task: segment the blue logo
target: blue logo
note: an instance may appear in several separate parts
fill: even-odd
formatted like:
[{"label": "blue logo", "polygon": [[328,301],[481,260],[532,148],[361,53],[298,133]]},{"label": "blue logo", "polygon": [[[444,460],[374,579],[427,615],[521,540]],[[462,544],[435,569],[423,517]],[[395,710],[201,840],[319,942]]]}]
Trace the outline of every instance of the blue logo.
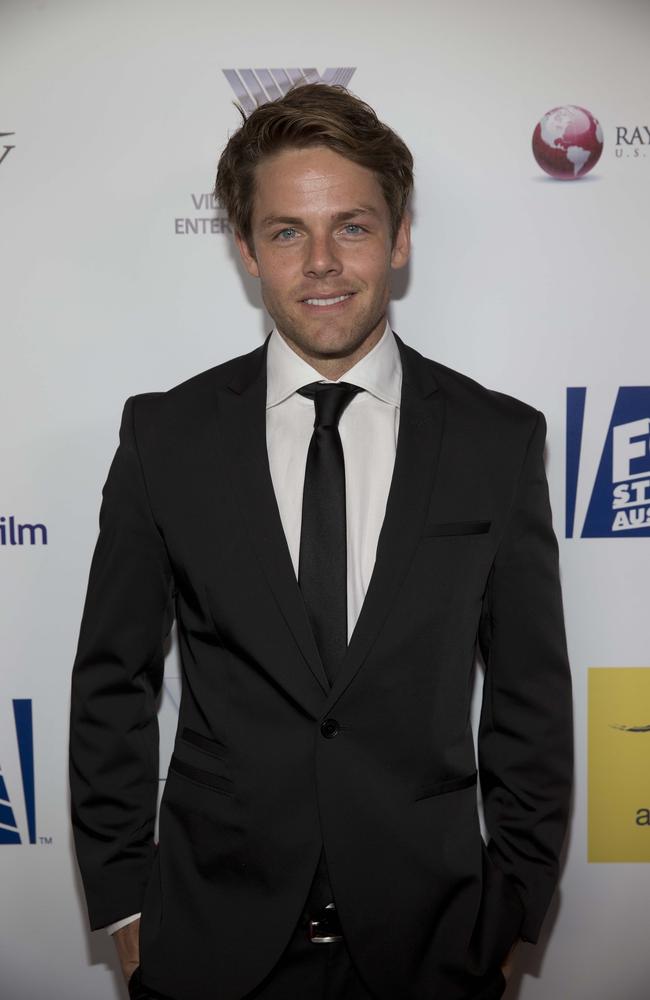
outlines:
[{"label": "blue logo", "polygon": [[[34,759],[32,715],[32,699],[13,699],[13,711],[16,743],[20,768],[20,779],[26,819],[29,844],[36,844]],[[15,817],[16,788],[7,786],[3,772],[0,767],[0,844],[20,844],[24,842]]]},{"label": "blue logo", "polygon": [[[650,537],[650,386],[619,387],[601,453],[582,528],[578,533],[584,538],[607,537]],[[574,535],[587,389],[583,387],[567,388],[566,463],[566,537],[570,538]]]},{"label": "blue logo", "polygon": [[0,546],[25,546],[48,545],[47,527],[41,523],[19,523],[14,515],[6,516],[0,514]]}]

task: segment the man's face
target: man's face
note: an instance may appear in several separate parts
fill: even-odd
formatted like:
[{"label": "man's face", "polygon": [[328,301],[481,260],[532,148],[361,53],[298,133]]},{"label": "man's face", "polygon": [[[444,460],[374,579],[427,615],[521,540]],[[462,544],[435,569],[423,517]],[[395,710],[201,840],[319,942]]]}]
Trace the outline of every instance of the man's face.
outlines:
[{"label": "man's face", "polygon": [[256,168],[256,186],[252,218],[251,249],[239,235],[236,240],[248,273],[260,278],[263,300],[278,329],[303,357],[318,359],[348,357],[367,341],[370,345],[382,334],[389,297],[390,270],[404,265],[408,259],[410,232],[408,217],[404,219],[391,247],[390,214],[379,182],[373,172],[350,161],[324,146],[285,150],[262,161]]}]

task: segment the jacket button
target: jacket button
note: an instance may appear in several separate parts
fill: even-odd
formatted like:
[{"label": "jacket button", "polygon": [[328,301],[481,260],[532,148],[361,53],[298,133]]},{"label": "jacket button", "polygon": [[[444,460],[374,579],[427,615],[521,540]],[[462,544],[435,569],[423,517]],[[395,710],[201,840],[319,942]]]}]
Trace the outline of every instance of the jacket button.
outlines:
[{"label": "jacket button", "polygon": [[328,718],[322,723],[320,728],[322,735],[326,738],[334,738],[339,732],[339,724],[334,718]]}]

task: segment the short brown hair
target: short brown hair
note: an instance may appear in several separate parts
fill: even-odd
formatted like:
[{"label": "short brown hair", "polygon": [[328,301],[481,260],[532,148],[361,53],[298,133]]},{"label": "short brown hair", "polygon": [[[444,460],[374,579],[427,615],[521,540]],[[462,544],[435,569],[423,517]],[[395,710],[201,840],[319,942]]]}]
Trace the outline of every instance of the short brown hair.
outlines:
[{"label": "short brown hair", "polygon": [[339,85],[314,83],[294,86],[281,98],[261,104],[247,118],[241,106],[237,105],[244,122],[230,138],[220,157],[214,192],[215,198],[227,211],[230,223],[251,247],[251,224],[256,166],[263,159],[287,148],[305,148],[323,145],[350,160],[373,171],[381,185],[390,212],[392,241],[394,241],[413,186],[413,158],[405,143],[394,131],[380,121],[372,108]]}]

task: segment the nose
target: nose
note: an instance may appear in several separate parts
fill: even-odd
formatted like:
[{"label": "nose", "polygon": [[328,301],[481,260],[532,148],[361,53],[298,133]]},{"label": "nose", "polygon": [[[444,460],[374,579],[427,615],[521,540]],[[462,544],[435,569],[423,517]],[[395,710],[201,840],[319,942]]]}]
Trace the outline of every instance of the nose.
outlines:
[{"label": "nose", "polygon": [[342,266],[336,243],[332,236],[328,234],[317,235],[313,234],[306,245],[306,250],[303,271],[305,276],[316,277],[339,274],[342,270]]}]

